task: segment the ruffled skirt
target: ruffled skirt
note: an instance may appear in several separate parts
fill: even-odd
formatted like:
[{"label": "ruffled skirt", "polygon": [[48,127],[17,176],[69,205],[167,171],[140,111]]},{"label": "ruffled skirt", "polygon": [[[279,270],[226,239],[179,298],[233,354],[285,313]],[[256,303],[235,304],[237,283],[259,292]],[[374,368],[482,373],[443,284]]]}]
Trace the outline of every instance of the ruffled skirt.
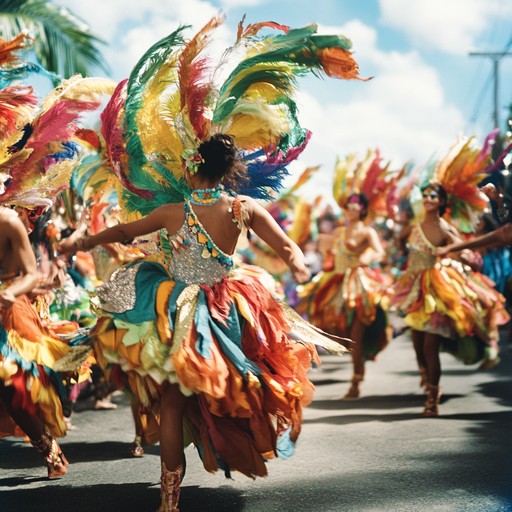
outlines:
[{"label": "ruffled skirt", "polygon": [[416,273],[406,272],[398,279],[394,287],[396,293],[393,298],[393,304],[404,316],[405,323],[414,330],[441,335],[445,340],[443,348],[468,364],[497,356],[498,328],[509,321],[509,316],[504,306],[505,298],[494,289],[494,283],[487,277],[454,260],[446,259],[436,263],[433,267]]},{"label": "ruffled skirt", "polygon": [[[12,307],[1,312],[0,339],[0,380],[4,386],[14,388],[12,407],[23,410],[39,418],[46,426],[54,437],[64,436],[66,432],[61,403],[61,399],[65,393],[60,375],[53,370],[54,363],[70,352],[68,344],[60,340],[51,332],[43,326],[35,309],[26,296],[19,296]],[[25,435],[10,417],[4,405],[0,399],[0,437]]]},{"label": "ruffled skirt", "polygon": [[366,359],[371,360],[375,359],[376,355],[387,346],[389,340],[387,311],[389,306],[389,300],[388,291],[389,281],[379,268],[358,267],[347,269],[343,274],[333,271],[320,273],[308,284],[300,288],[299,295],[301,299],[298,310],[304,314],[313,325],[327,332],[340,336],[349,336],[352,323],[356,316],[366,327],[363,342],[363,352]]},{"label": "ruffled skirt", "polygon": [[[247,272],[232,271],[222,281],[212,285],[188,285],[173,280],[159,263],[144,261],[123,268],[98,292],[100,319],[92,333],[97,361],[118,383],[129,386],[154,426],[158,418],[158,404],[162,386],[166,382],[177,383],[184,394],[191,397],[187,407],[184,428],[189,441],[197,445],[206,470],[228,469],[237,470],[251,477],[266,475],[265,460],[277,455],[284,457],[291,454],[301,428],[303,407],[311,402],[314,388],[306,373],[317,358],[315,346],[311,343],[293,340],[289,336],[290,326],[283,308],[257,276]],[[146,437],[155,442],[155,432],[150,433]]]}]

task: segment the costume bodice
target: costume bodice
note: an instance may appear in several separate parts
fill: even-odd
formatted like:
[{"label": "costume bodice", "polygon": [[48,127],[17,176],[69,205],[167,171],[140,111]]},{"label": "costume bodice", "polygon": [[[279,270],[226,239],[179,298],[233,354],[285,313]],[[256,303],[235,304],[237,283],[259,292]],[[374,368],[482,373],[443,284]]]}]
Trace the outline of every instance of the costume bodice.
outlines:
[{"label": "costume bodice", "polygon": [[359,257],[360,255],[348,249],[345,244],[346,231],[342,228],[336,242],[335,267],[335,271],[338,273],[344,273],[348,269],[359,267],[360,265]]},{"label": "costume bodice", "polygon": [[409,251],[407,270],[411,272],[419,272],[433,267],[436,262],[435,246],[427,239],[420,225],[418,224],[413,227],[408,243]]},{"label": "costume bodice", "polygon": [[169,235],[165,229],[160,234],[160,244],[169,272],[173,279],[189,284],[204,284],[211,285],[221,280],[233,267],[233,257],[225,253],[218,248],[200,222],[192,208],[189,200],[184,200],[185,218],[183,225],[174,235]]}]

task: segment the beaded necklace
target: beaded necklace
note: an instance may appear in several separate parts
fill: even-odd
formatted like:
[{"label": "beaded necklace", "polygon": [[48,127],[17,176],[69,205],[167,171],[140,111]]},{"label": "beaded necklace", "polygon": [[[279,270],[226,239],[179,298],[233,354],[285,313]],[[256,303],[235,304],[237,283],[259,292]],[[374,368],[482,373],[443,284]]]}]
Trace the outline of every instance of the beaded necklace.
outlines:
[{"label": "beaded necklace", "polygon": [[195,189],[191,192],[190,197],[190,202],[196,205],[213,205],[221,198],[223,189],[222,185],[219,184],[216,188],[199,189]]}]

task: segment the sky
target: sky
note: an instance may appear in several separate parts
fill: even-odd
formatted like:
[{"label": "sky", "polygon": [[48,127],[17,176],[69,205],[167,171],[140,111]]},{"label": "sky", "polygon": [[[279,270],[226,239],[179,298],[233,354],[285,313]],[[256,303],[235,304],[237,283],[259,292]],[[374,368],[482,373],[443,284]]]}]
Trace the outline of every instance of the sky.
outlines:
[{"label": "sky", "polygon": [[351,39],[353,54],[359,64],[361,77],[374,77],[366,82],[311,78],[301,79],[297,99],[300,123],[314,133],[308,147],[290,168],[294,176],[307,167],[320,165],[320,169],[304,191],[306,195],[330,194],[336,158],[355,153],[363,157],[367,150],[378,148],[385,162],[389,161],[391,168],[399,168],[408,161],[419,166],[432,157],[442,157],[459,137],[474,137],[478,145],[494,127],[494,60],[488,56],[469,55],[473,52],[511,52],[499,60],[497,66],[499,82],[497,98],[499,127],[504,134],[512,97],[512,0],[502,0],[180,0],[53,0],[56,4],[66,7],[107,43],[100,47],[113,79],[120,80],[128,76],[133,66],[150,46],[182,24],[192,26],[185,34],[190,37],[213,16],[221,12],[225,14],[225,22],[216,32],[216,44],[223,49],[233,43],[238,23],[245,13],[247,23],[272,20],[295,28],[317,23],[319,33],[340,33]]}]

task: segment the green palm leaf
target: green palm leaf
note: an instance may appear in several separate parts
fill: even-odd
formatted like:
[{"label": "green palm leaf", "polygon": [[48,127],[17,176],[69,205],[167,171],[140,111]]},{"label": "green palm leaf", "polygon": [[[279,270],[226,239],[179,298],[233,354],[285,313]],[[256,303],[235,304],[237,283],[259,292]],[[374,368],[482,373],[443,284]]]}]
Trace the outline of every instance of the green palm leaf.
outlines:
[{"label": "green palm leaf", "polygon": [[0,0],[0,34],[2,38],[7,40],[17,35],[22,31],[28,32],[35,40],[32,48],[40,64],[46,69],[66,78],[78,73],[84,76],[90,76],[93,69],[98,68],[108,73],[108,69],[97,47],[98,43],[104,44],[105,42],[90,32],[86,24],[66,9],[53,4],[45,0]]}]

